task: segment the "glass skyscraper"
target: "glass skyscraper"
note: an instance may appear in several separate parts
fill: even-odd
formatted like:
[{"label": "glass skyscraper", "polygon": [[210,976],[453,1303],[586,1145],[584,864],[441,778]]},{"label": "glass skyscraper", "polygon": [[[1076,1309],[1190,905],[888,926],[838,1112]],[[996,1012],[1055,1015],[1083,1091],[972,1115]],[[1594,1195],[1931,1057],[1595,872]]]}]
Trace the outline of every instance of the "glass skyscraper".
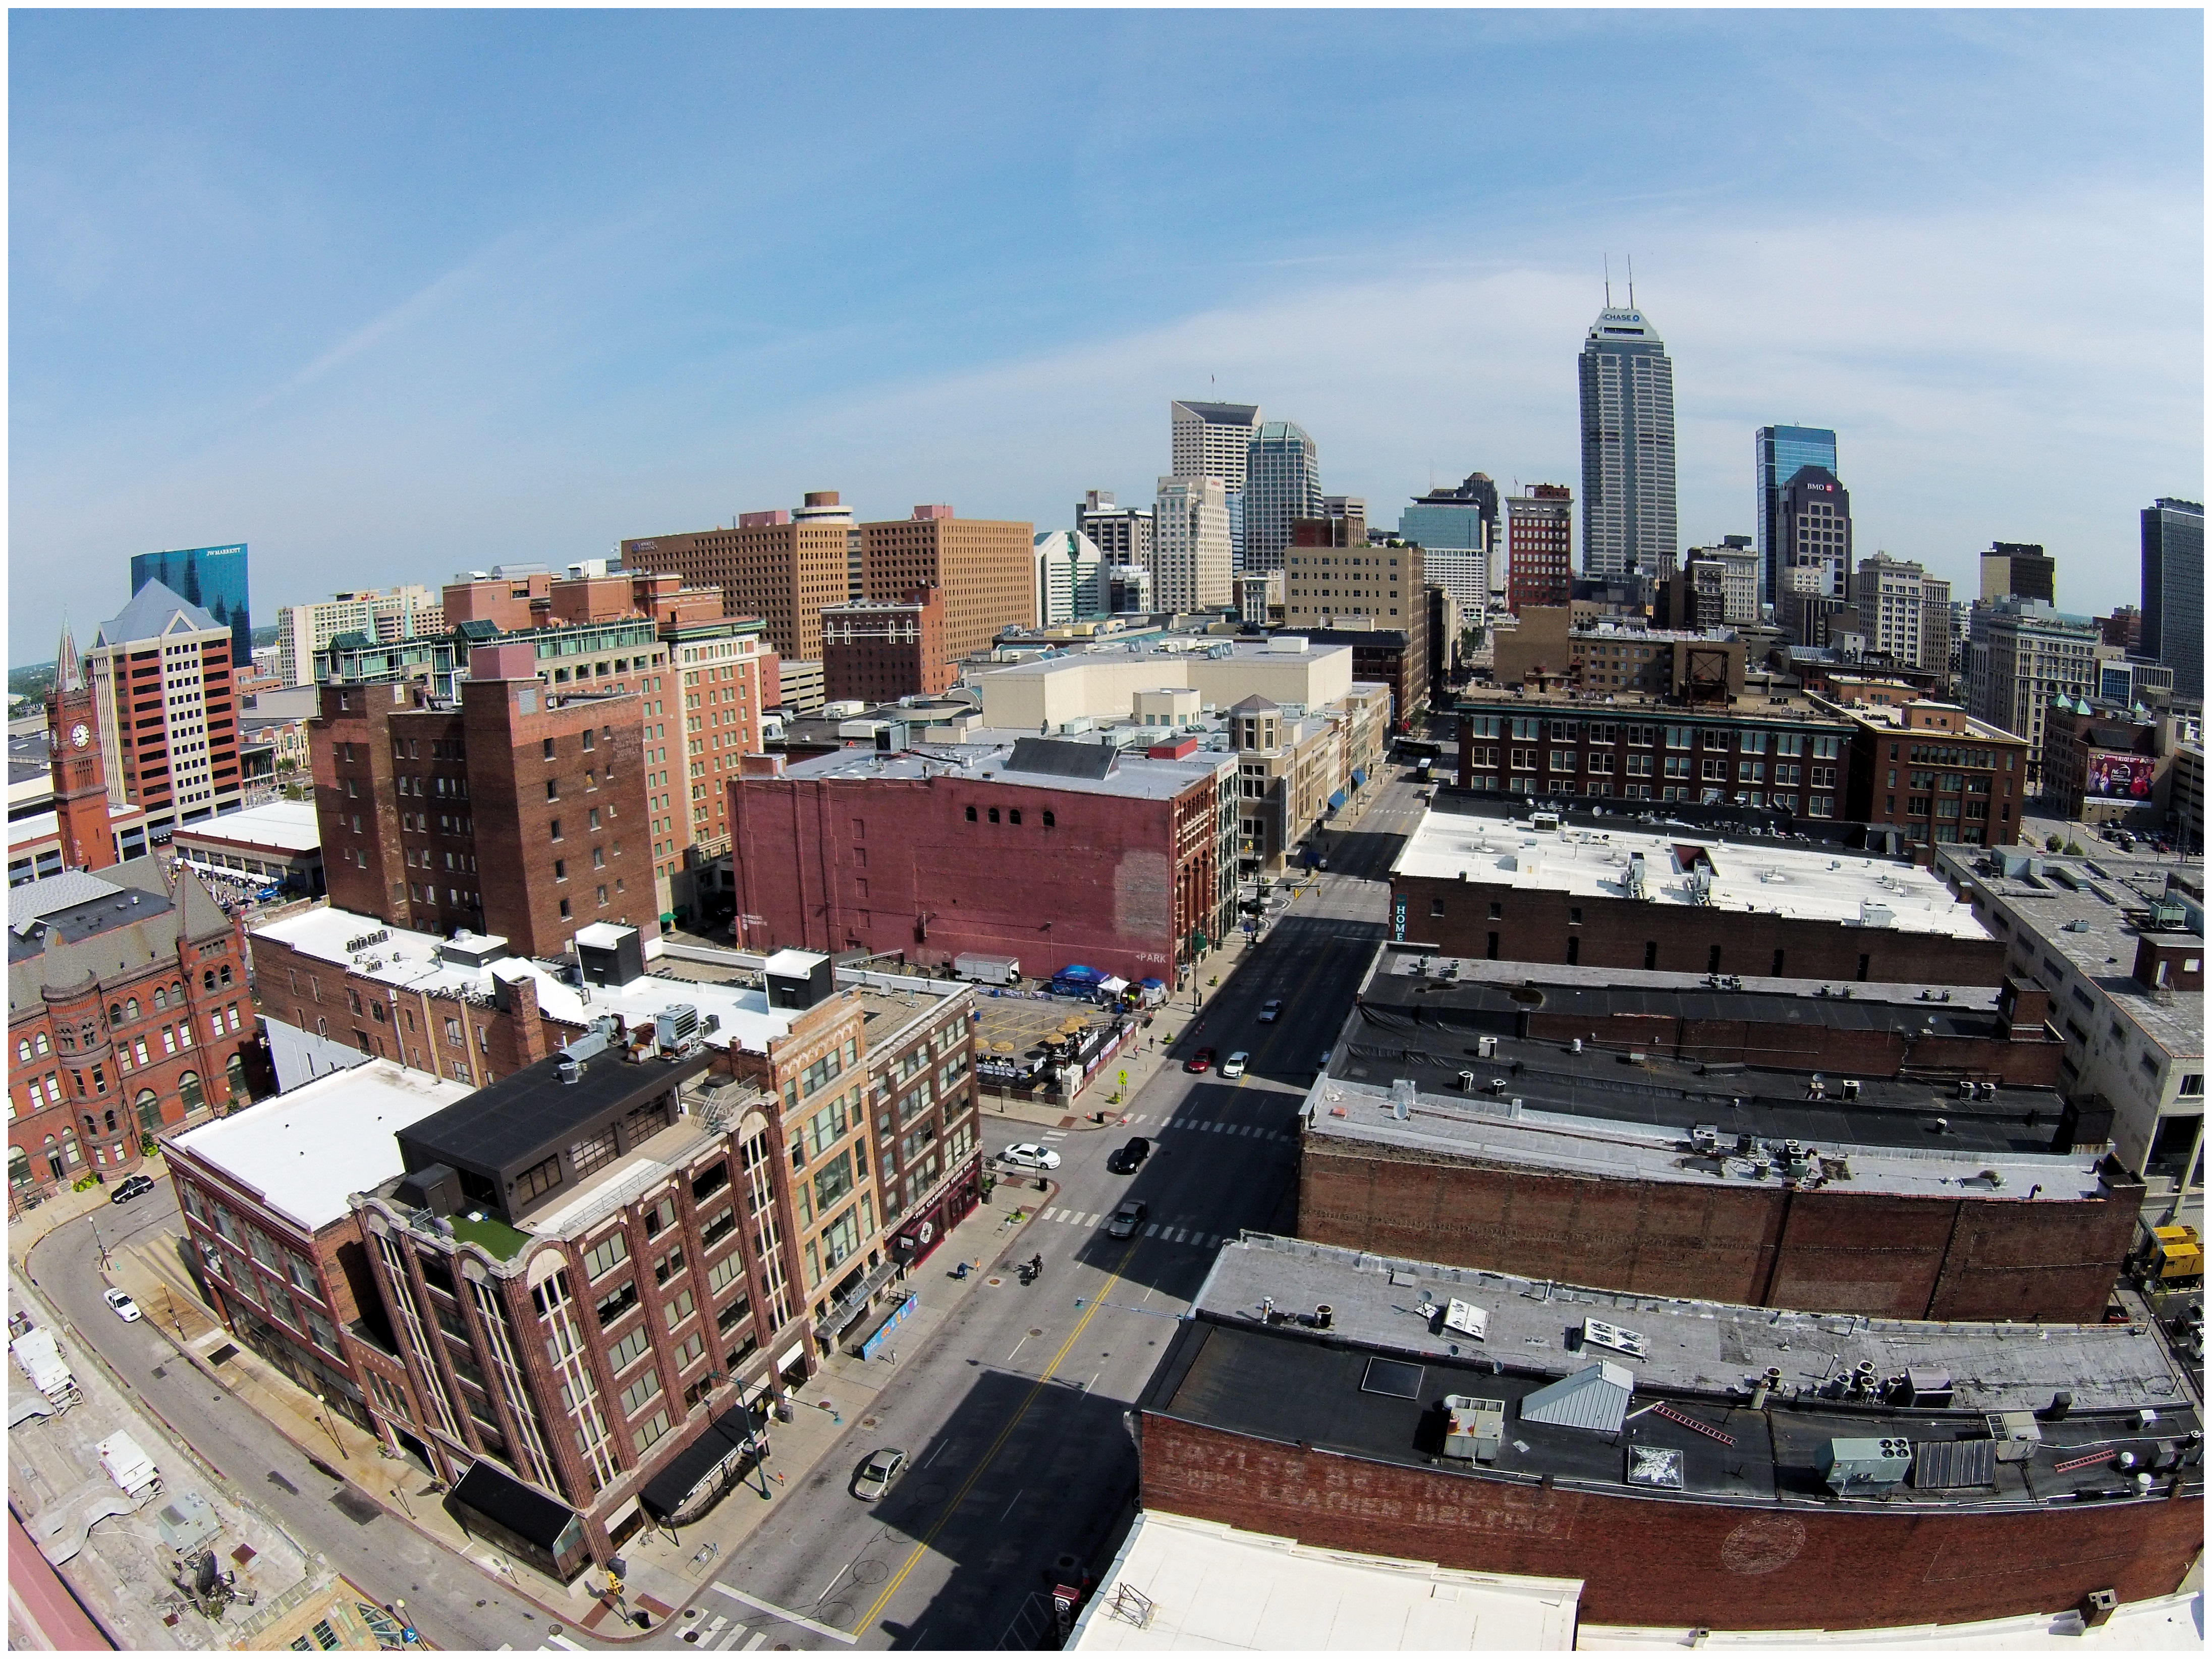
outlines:
[{"label": "glass skyscraper", "polygon": [[1675,415],[1671,362],[1654,326],[1632,306],[1625,309],[1607,306],[1589,328],[1579,362],[1583,501],[1583,574],[1592,579],[1617,579],[1632,567],[1647,577],[1656,576],[1678,553]]},{"label": "glass skyscraper", "polygon": [[2142,510],[2142,653],[2171,669],[2176,695],[2201,699],[2203,684],[2203,633],[2204,583],[2203,566],[2203,508],[2199,503],[2172,498],[2158,498],[2153,507]]},{"label": "glass skyscraper", "polygon": [[1758,428],[1755,434],[1756,529],[1762,601],[1778,604],[1778,556],[1782,545],[1780,522],[1783,491],[1797,471],[1807,465],[1820,467],[1832,474],[1838,473],[1836,434],[1832,429],[1772,425]]},{"label": "glass skyscraper", "polygon": [[132,556],[130,584],[133,597],[150,582],[158,581],[184,599],[204,609],[232,631],[234,666],[250,668],[253,658],[248,591],[248,549],[243,544],[172,550]]},{"label": "glass skyscraper", "polygon": [[1284,569],[1285,550],[1292,541],[1292,520],[1323,517],[1316,443],[1295,422],[1271,420],[1258,426],[1249,447],[1244,477],[1243,524],[1246,540],[1242,569],[1253,572]]}]

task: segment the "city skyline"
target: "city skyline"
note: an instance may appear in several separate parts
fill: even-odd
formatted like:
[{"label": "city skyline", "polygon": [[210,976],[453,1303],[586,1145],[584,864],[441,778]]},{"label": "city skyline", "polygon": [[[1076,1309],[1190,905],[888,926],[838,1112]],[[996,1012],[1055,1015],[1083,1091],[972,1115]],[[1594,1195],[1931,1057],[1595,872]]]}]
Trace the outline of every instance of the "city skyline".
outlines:
[{"label": "city skyline", "polygon": [[[354,585],[428,582],[495,562],[601,557],[623,537],[693,529],[836,488],[864,518],[903,516],[919,501],[1055,529],[1089,488],[1143,501],[1159,471],[1158,402],[1200,394],[1293,414],[1328,453],[1328,488],[1366,496],[1377,515],[1477,469],[1512,487],[1579,476],[1573,356],[1602,293],[1601,247],[1632,251],[1676,367],[1680,543],[1753,532],[1746,437],[1764,424],[1817,422],[1848,447],[1859,547],[1919,562],[1966,590],[1977,552],[1995,539],[2040,541],[2058,558],[2061,605],[2087,613],[2135,602],[2138,513],[2158,496],[2202,497],[2201,161],[2201,21],[2175,15],[1629,15],[1613,20],[1663,72],[1587,132],[1512,119],[1571,84],[1597,26],[1571,15],[883,19],[872,35],[837,18],[155,17],[70,14],[16,21],[16,52],[13,653],[43,659],[68,597],[80,616],[120,609],[131,554],[234,541],[254,544],[258,615]],[[1190,115],[1239,126],[1382,63],[1413,65],[1402,96],[1294,137],[1314,197],[1358,198],[1369,215],[1357,239],[1273,222],[1251,191],[1218,190],[1174,258],[1069,259],[1127,242],[1189,164],[1153,131]],[[876,99],[853,132],[818,155],[792,149],[786,91],[726,130],[543,125],[547,87],[605,83],[593,105],[677,106],[734,55],[806,51]],[[1174,70],[1072,126],[981,100],[949,116],[908,103],[914,64],[979,88],[1107,47]],[[1454,49],[1512,62],[1497,136],[1439,138]],[[330,137],[297,143],[307,58],[356,62],[361,79],[323,88]],[[972,205],[930,270],[868,250]],[[234,83],[268,92],[217,116],[173,69],[220,58]],[[1738,137],[1722,142],[1679,112],[1723,86],[1750,98]],[[1790,46],[1819,65],[1785,94],[1742,70]],[[1233,38],[1238,68],[1218,100],[1180,64]],[[1647,166],[1592,190],[1609,145],[1648,127]],[[2121,263],[2093,256],[2120,236],[2172,257]],[[1079,221],[1079,244],[1039,246],[1034,224]],[[479,161],[455,175],[432,164],[456,147]],[[825,190],[845,199],[835,225],[811,210]]]}]

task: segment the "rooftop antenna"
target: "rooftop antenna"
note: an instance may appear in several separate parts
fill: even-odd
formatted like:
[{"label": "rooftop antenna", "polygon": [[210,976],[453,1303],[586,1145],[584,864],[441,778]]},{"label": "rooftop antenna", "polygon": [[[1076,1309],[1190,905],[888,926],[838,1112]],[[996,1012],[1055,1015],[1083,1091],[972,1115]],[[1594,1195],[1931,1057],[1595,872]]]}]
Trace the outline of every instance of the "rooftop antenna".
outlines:
[{"label": "rooftop antenna", "polygon": [[1632,255],[1627,257],[1629,298],[1630,309],[1633,310],[1635,307],[1633,290]]},{"label": "rooftop antenna", "polygon": [[1609,269],[1609,255],[1603,255],[1605,276],[1605,306],[1607,310],[1612,309]]}]

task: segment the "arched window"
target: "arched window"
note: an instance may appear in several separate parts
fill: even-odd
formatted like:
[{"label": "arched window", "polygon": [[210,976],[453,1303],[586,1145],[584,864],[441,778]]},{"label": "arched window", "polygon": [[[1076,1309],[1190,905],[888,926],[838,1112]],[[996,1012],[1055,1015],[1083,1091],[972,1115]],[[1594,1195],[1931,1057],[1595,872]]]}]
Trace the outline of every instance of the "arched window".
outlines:
[{"label": "arched window", "polygon": [[184,1000],[184,988],[180,981],[173,981],[169,988],[170,1000],[173,1006],[182,1006]]},{"label": "arched window", "polygon": [[214,970],[210,969],[203,973],[204,990],[213,992],[216,988],[216,979]]},{"label": "arched window", "polygon": [[250,1103],[250,1095],[244,1063],[240,1054],[234,1050],[227,1064],[227,1079],[229,1092],[231,1109],[237,1110]]},{"label": "arched window", "polygon": [[124,1018],[122,1006],[118,1003],[111,1006],[109,1011],[109,1019],[111,1025],[121,1025]]},{"label": "arched window", "polygon": [[161,1010],[166,1008],[167,998],[165,988],[156,986],[153,994],[152,1002],[155,1009]]},{"label": "arched window", "polygon": [[35,1052],[41,1056],[49,1052],[49,1041],[46,1033],[40,1031],[35,1035]]},{"label": "arched window", "polygon": [[189,1115],[200,1110],[206,1105],[198,1075],[196,1072],[188,1071],[179,1080],[179,1091],[185,1113]]},{"label": "arched window", "polygon": [[33,1178],[27,1156],[20,1147],[10,1146],[9,1153],[9,1180],[11,1187],[19,1187],[30,1184]]},{"label": "arched window", "polygon": [[27,1038],[19,1040],[18,1048],[19,1061],[28,1061],[32,1056],[32,1049],[30,1041]]},{"label": "arched window", "polygon": [[68,1052],[75,1052],[75,1035],[66,1028],[61,1028],[56,1034],[58,1043],[63,1050]]},{"label": "arched window", "polygon": [[158,1133],[162,1126],[161,1114],[158,1097],[151,1089],[140,1091],[135,1103],[141,1129],[145,1135],[151,1136]]},{"label": "arched window", "polygon": [[136,1022],[141,1018],[141,1008],[138,1000],[134,997],[128,1000],[125,1006],[126,1018],[129,1022]]},{"label": "arched window", "polygon": [[226,963],[219,968],[219,982],[222,987],[229,987],[233,982],[233,971],[231,966]]}]

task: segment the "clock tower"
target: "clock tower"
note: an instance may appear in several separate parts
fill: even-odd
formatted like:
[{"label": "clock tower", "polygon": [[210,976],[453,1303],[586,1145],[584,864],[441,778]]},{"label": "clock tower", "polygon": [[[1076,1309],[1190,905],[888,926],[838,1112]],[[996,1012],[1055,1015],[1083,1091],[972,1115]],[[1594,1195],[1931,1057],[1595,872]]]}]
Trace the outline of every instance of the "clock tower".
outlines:
[{"label": "clock tower", "polygon": [[87,870],[100,869],[117,863],[94,694],[88,684],[65,620],[57,659],[54,687],[47,699],[52,783],[64,868]]}]

